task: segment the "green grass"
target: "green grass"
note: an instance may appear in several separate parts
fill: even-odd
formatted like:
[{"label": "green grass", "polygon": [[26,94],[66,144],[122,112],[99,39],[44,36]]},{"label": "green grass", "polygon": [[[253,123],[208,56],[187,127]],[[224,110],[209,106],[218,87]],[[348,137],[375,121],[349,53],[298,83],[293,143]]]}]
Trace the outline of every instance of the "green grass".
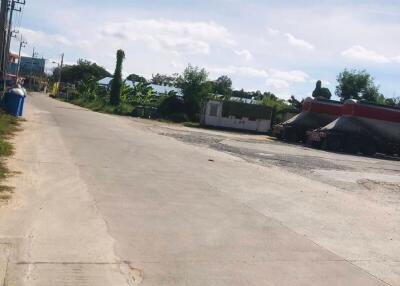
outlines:
[{"label": "green grass", "polygon": [[5,162],[5,158],[10,156],[14,153],[14,149],[10,141],[11,136],[18,130],[19,120],[15,117],[7,114],[0,110],[0,197],[0,201],[8,200],[11,196],[12,188],[2,185],[1,183],[10,173],[6,166]]},{"label": "green grass", "polygon": [[[80,97],[77,98],[66,102],[68,102],[97,112],[111,114],[127,116],[132,116],[135,106],[132,104],[121,103],[116,106],[111,105],[105,101],[101,99],[85,100]],[[155,119],[161,122],[170,123],[175,123],[182,124],[187,127],[200,128],[200,124],[195,122],[189,122],[186,114],[182,113],[177,113],[171,114],[167,117]],[[64,101],[66,100],[58,99]]]},{"label": "green grass", "polygon": [[134,109],[134,106],[132,105],[121,103],[119,105],[115,106],[109,104],[102,100],[84,100],[80,98],[79,98],[72,101],[70,102],[73,104],[98,112],[111,114],[124,115],[131,115]]},{"label": "green grass", "polygon": [[195,128],[201,128],[201,124],[198,122],[185,122],[182,124],[186,127]]}]

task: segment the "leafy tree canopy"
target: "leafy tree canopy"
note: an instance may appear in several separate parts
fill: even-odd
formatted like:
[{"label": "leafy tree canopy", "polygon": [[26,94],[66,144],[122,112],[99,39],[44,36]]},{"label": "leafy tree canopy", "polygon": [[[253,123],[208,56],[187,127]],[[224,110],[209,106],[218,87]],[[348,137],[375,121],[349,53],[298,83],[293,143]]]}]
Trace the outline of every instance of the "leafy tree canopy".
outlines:
[{"label": "leafy tree canopy", "polygon": [[375,85],[374,80],[371,75],[364,70],[359,71],[357,70],[345,70],[339,74],[337,78],[338,84],[336,88],[336,95],[343,101],[348,99],[365,100],[371,102],[378,102],[382,96],[379,91],[379,86]]},{"label": "leafy tree canopy", "polygon": [[142,76],[135,74],[131,74],[127,77],[127,81],[128,80],[135,82],[143,83],[147,83],[147,80]]},{"label": "leafy tree canopy", "polygon": [[157,74],[152,76],[151,82],[154,84],[168,86],[175,86],[178,76],[178,74],[168,75],[161,74],[157,73]]},{"label": "leafy tree canopy", "polygon": [[231,96],[232,94],[232,81],[228,76],[224,75],[222,76],[221,76],[213,83],[214,87],[213,88],[214,93],[226,96]]},{"label": "leafy tree canopy", "polygon": [[384,104],[386,104],[392,106],[399,106],[400,108],[400,97],[396,98],[386,98]]},{"label": "leafy tree canopy", "polygon": [[290,99],[287,101],[289,102],[291,107],[292,107],[293,111],[300,112],[302,109],[304,100],[299,101],[299,100],[295,98],[296,97],[292,95]]},{"label": "leafy tree canopy", "polygon": [[[112,76],[107,70],[102,67],[97,65],[97,64],[83,59],[79,59],[76,65],[67,65],[62,68],[61,73],[61,81],[67,83],[76,83],[80,81],[87,81],[91,79],[99,80],[105,77]],[[58,66],[53,72],[53,80],[57,79],[59,75],[60,68]]]},{"label": "leafy tree canopy", "polygon": [[192,119],[196,119],[200,110],[201,101],[209,95],[212,91],[212,83],[208,81],[208,74],[206,70],[195,67],[189,64],[187,68],[184,70],[183,74],[178,77],[176,81],[177,87],[181,88],[184,95],[184,101],[187,113]]}]

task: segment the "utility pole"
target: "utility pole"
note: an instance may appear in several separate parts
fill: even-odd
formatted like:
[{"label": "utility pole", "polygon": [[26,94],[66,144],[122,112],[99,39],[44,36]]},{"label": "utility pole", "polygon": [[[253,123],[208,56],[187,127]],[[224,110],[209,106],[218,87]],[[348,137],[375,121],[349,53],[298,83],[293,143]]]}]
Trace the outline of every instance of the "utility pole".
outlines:
[{"label": "utility pole", "polygon": [[61,54],[61,59],[59,73],[59,77],[58,82],[61,83],[62,70],[64,61],[64,53]]},{"label": "utility pole", "polygon": [[5,52],[7,41],[7,28],[8,8],[8,0],[1,0],[0,13],[0,75],[3,81],[3,90],[5,90],[5,72],[4,67],[5,59],[4,61],[5,56]]},{"label": "utility pole", "polygon": [[61,82],[62,72],[63,65],[64,61],[64,53],[62,53],[61,56],[61,60],[59,68],[59,75],[57,87],[57,97],[58,97],[60,89]]},{"label": "utility pole", "polygon": [[16,4],[18,4],[25,5],[25,1],[21,2],[18,0],[11,0],[9,15],[8,31],[7,41],[6,52],[7,58],[8,60],[9,50],[10,52],[11,38],[14,36],[12,35],[18,32],[14,30],[11,30],[12,28],[13,15],[14,11],[19,12],[23,11],[21,7],[17,8],[16,9]]},{"label": "utility pole", "polygon": [[17,31],[13,30],[11,30],[12,26],[13,15],[14,11],[19,12],[23,11],[21,7],[17,8],[16,9],[16,4],[22,5],[26,4],[25,0],[22,1],[18,0],[11,0],[9,15],[9,21],[8,28],[7,41],[5,51],[5,63],[4,70],[6,74],[8,68],[10,51],[11,41]]},{"label": "utility pole", "polygon": [[26,47],[27,42],[23,41],[22,35],[21,35],[19,48],[18,59],[18,64],[16,74],[16,79],[18,84],[19,80],[19,76],[21,64],[21,52],[23,47]]},{"label": "utility pole", "polygon": [[35,47],[33,47],[33,51],[31,60],[30,75],[30,88],[32,91],[32,85],[33,73],[33,69],[34,61],[35,57],[37,54],[35,50]]}]

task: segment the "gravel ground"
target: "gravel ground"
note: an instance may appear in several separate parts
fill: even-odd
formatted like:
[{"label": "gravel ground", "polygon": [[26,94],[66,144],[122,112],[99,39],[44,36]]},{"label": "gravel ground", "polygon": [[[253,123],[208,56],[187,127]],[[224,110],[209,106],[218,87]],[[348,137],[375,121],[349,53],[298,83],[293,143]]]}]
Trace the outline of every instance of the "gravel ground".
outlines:
[{"label": "gravel ground", "polygon": [[383,203],[396,204],[400,201],[400,158],[379,156],[373,157],[368,157],[326,152],[309,148],[301,145],[284,143],[264,135],[244,134],[233,132],[186,128],[175,125],[168,125],[153,123],[151,129],[159,134],[177,139],[177,140],[191,144],[210,148],[237,156],[247,161],[265,166],[274,166],[282,168],[290,172],[336,187],[340,190],[348,192],[356,192],[375,201],[380,199]]}]

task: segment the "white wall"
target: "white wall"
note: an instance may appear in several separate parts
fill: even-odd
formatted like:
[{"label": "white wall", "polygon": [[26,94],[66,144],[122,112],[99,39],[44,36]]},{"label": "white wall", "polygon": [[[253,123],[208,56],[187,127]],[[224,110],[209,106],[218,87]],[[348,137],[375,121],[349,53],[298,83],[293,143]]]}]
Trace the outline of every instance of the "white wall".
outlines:
[{"label": "white wall", "polygon": [[[247,118],[238,119],[232,116],[228,117],[222,117],[222,109],[223,103],[218,101],[208,101],[206,105],[203,121],[204,124],[209,126],[229,128],[245,130],[265,133],[269,131],[271,127],[271,120],[261,119],[256,120],[252,121]],[[209,115],[214,104],[214,108],[217,108],[216,116]]]}]

